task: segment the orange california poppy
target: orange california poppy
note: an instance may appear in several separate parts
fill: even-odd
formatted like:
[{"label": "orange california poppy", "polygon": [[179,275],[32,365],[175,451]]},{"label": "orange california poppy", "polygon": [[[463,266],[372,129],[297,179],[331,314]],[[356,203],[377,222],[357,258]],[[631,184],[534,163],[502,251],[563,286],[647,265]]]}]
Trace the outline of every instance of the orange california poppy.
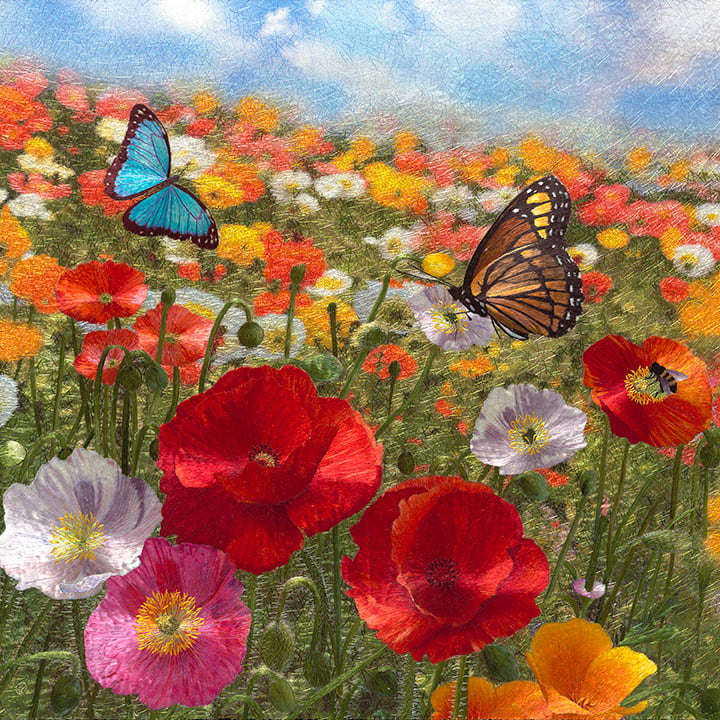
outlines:
[{"label": "orange california poppy", "polygon": [[43,339],[41,331],[36,327],[24,324],[15,323],[11,321],[0,321],[0,361],[11,362],[36,355],[42,345]]},{"label": "orange california poppy", "polygon": [[54,292],[57,281],[66,269],[59,265],[56,259],[47,255],[41,254],[17,261],[11,273],[12,280],[10,286],[11,292],[17,296],[31,301],[38,312],[51,315],[59,310]]},{"label": "orange california poppy", "polygon": [[[504,683],[496,688],[487,680],[470,676],[468,684],[468,720],[543,720],[551,717],[550,711],[545,701],[539,685],[535,682],[523,681],[515,681]],[[455,692],[456,682],[439,686],[432,694],[431,701],[434,711],[431,720],[451,720],[451,715]]]},{"label": "orange california poppy", "polygon": [[656,672],[658,666],[643,654],[626,647],[614,647],[608,634],[599,624],[577,618],[566,622],[543,624],[531,640],[531,650],[526,657],[554,717],[572,720],[588,719],[601,720],[619,720],[627,715],[638,713],[645,709],[647,702],[643,701],[629,708],[622,707],[620,703],[647,677]]}]

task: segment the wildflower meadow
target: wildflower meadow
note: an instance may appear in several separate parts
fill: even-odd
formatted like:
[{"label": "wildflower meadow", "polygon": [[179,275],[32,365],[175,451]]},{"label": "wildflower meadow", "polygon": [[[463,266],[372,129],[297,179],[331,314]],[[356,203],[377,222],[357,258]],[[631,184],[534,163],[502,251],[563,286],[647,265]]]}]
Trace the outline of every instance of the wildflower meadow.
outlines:
[{"label": "wildflower meadow", "polygon": [[[0,68],[0,475],[4,505],[0,544],[0,713],[3,717],[421,719],[720,718],[720,396],[720,155],[715,148],[683,152],[640,142],[628,151],[598,154],[535,135],[439,148],[408,126],[359,133],[312,125],[257,95],[228,100],[210,91],[176,94],[89,83],[69,69],[52,74],[24,60]],[[121,174],[140,164],[133,144],[167,133],[172,168],[160,190],[192,193],[206,244],[142,231],[143,192],[120,194]],[[521,229],[504,230],[522,201]]]}]

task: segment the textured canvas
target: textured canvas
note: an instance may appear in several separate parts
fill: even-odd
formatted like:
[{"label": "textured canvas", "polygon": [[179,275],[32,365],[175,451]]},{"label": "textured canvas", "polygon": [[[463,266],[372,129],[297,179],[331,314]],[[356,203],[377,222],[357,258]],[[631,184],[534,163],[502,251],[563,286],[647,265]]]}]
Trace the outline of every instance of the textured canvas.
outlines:
[{"label": "textured canvas", "polygon": [[717,471],[720,461],[720,152],[717,145],[718,5],[714,0],[293,0],[284,2],[224,0],[0,0],[0,617],[0,716],[38,718],[269,718],[410,720],[720,718],[720,490]]}]

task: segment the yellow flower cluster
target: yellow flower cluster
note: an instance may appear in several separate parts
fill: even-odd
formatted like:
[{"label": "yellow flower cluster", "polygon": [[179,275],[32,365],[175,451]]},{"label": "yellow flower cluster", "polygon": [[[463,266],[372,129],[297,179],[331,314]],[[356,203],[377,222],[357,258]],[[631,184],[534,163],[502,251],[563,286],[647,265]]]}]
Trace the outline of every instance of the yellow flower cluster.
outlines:
[{"label": "yellow flower cluster", "polygon": [[364,168],[363,173],[369,184],[369,193],[376,202],[381,205],[418,214],[424,213],[427,208],[427,200],[424,194],[431,188],[431,183],[427,179],[399,172],[383,163],[374,162]]},{"label": "yellow flower cluster", "polygon": [[219,231],[220,239],[216,252],[219,257],[229,260],[241,267],[249,267],[255,259],[264,260],[265,247],[262,239],[272,228],[272,224],[259,222],[250,226],[231,224],[221,226]]},{"label": "yellow flower cluster", "polygon": [[351,326],[359,321],[357,315],[352,307],[346,303],[333,297],[324,297],[310,305],[296,308],[296,314],[303,322],[306,332],[306,343],[316,345],[325,350],[331,350],[331,339],[329,319],[327,308],[330,303],[337,304],[336,318],[337,334],[339,343],[345,341],[349,334]]}]

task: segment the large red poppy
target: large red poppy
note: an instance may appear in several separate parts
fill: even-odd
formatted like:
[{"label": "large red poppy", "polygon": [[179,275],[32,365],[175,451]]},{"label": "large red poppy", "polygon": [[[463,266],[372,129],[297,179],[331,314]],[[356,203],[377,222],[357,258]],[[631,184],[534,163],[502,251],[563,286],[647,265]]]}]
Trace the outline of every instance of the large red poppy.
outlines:
[{"label": "large red poppy", "polygon": [[548,561],[536,542],[522,537],[523,527],[517,510],[486,486],[453,478],[433,476],[408,480],[388,490],[364,512],[362,519],[350,530],[359,549],[354,559],[343,558],[342,573],[361,618],[377,632],[378,637],[397,653],[409,653],[418,661],[426,654],[433,663],[455,656],[478,651],[495,638],[512,635],[540,613],[534,599],[548,584]]},{"label": "large red poppy", "polygon": [[[712,394],[704,362],[693,355],[685,345],[667,338],[657,337],[648,338],[641,347],[618,335],[609,335],[587,348],[584,353],[584,384],[592,389],[592,399],[608,416],[612,432],[617,436],[626,438],[632,443],[643,442],[656,447],[676,446],[690,441],[710,423]],[[677,380],[674,392],[663,388],[656,372],[651,372],[652,363],[657,363],[663,371],[686,374],[686,379]]]},{"label": "large red poppy", "polygon": [[65,271],[56,284],[55,293],[60,311],[77,320],[100,324],[105,323],[113,317],[127,317],[136,313],[147,296],[148,286],[144,284],[144,273],[124,263],[116,263],[112,261],[100,262],[96,260],[79,265],[76,269]]},{"label": "large red poppy", "polygon": [[[137,334],[131,330],[123,328],[106,331],[95,331],[87,333],[84,338],[81,352],[75,357],[74,366],[79,373],[90,379],[95,379],[102,354],[106,347],[113,345],[121,345],[130,351],[139,349],[140,345]],[[120,348],[113,348],[108,353],[103,367],[102,384],[111,385],[115,382],[119,366],[125,354]]]},{"label": "large red poppy", "polygon": [[376,443],[370,429],[344,399],[319,396],[308,374],[292,365],[280,369],[264,366],[239,368],[224,374],[210,390],[185,400],[177,408],[176,416],[160,428],[158,466],[165,472],[160,487],[167,496],[163,508],[162,535],[177,534],[180,542],[204,543],[228,552],[239,568],[258,574],[282,565],[303,545],[303,534],[308,537],[327,530],[358,511],[372,499],[380,483],[382,446]]}]

